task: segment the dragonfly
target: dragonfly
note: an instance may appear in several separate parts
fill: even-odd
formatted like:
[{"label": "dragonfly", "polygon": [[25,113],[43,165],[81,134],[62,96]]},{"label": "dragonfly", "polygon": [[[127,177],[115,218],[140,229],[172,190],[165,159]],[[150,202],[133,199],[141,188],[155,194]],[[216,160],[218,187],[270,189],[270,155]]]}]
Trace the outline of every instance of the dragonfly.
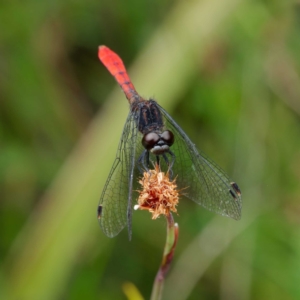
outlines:
[{"label": "dragonfly", "polygon": [[154,161],[159,164],[160,168],[167,171],[175,178],[178,189],[182,191],[181,194],[207,209],[218,214],[238,220],[241,218],[242,201],[240,188],[221,168],[198,149],[183,130],[161,106],[153,99],[145,99],[139,95],[131,81],[121,58],[114,52],[106,46],[99,46],[98,53],[99,59],[115,79],[123,91],[130,105],[130,109],[123,130],[115,159],[101,195],[97,211],[98,220],[101,228],[105,235],[109,237],[114,237],[127,225],[130,240],[132,235],[132,216],[134,195],[137,191],[138,179],[144,171],[148,171]]}]

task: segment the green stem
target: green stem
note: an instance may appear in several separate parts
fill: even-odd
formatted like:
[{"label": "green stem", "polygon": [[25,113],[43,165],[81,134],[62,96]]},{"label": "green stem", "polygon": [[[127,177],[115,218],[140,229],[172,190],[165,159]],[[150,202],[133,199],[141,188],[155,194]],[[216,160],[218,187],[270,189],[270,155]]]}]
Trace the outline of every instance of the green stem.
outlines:
[{"label": "green stem", "polygon": [[169,269],[171,263],[173,259],[173,256],[176,245],[178,238],[178,224],[174,222],[173,216],[170,212],[166,217],[167,221],[167,231],[166,242],[164,250],[162,262],[155,278],[155,279],[150,300],[157,300],[161,299],[164,282],[167,273]]}]

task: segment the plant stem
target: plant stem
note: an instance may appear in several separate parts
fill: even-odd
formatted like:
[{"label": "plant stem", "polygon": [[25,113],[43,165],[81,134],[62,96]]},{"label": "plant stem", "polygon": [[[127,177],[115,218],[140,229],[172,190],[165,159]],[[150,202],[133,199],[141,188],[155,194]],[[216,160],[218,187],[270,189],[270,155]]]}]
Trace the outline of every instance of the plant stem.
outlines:
[{"label": "plant stem", "polygon": [[173,256],[176,245],[178,238],[178,224],[174,222],[173,216],[170,212],[166,217],[167,221],[167,229],[166,242],[164,250],[163,257],[161,264],[154,281],[152,292],[150,300],[157,300],[161,299],[164,282],[167,273],[169,269],[171,263],[173,259]]}]

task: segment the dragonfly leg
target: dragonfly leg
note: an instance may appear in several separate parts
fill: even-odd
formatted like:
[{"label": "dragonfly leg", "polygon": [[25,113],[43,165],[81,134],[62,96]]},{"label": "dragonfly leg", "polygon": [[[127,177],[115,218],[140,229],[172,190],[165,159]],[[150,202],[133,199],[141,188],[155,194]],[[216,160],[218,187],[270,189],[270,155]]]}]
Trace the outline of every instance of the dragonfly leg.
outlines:
[{"label": "dragonfly leg", "polygon": [[160,159],[158,155],[156,155],[156,162],[159,167],[160,165]]},{"label": "dragonfly leg", "polygon": [[165,161],[169,168],[169,161],[167,156],[164,152],[162,155]]},{"label": "dragonfly leg", "polygon": [[150,159],[150,153],[148,150],[146,153],[146,167],[144,164],[145,170],[147,170],[149,173]]},{"label": "dragonfly leg", "polygon": [[145,149],[139,158],[138,161],[138,168],[140,173],[143,174],[144,171],[149,171],[150,158],[148,157],[150,156],[149,151],[146,150]]},{"label": "dragonfly leg", "polygon": [[173,174],[172,168],[171,167],[170,162],[166,154],[164,152],[162,155],[164,159],[164,160],[166,163],[168,167],[169,177],[172,178]]},{"label": "dragonfly leg", "polygon": [[170,150],[168,150],[168,152],[170,155],[172,159],[170,164],[167,160],[169,167],[170,178],[172,179],[173,175],[173,171],[172,169],[175,162],[176,157],[174,153]]},{"label": "dragonfly leg", "polygon": [[162,155],[165,162],[168,166],[168,171],[170,176],[168,177],[172,178],[173,176],[173,172],[172,168],[174,164],[175,160],[175,154],[171,151],[170,150],[166,152],[169,154],[170,154],[171,158],[172,158],[171,163],[166,154],[167,153],[163,153]]}]

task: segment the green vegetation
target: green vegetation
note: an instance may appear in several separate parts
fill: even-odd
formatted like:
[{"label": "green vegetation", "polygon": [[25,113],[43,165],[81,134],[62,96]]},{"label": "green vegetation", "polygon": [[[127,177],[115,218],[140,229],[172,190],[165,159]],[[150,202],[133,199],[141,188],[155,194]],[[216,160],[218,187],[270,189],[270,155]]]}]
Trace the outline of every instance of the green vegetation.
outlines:
[{"label": "green vegetation", "polygon": [[163,1],[101,1],[12,1],[0,4],[0,178],[0,298],[12,300],[57,299],[136,299],[134,285],[147,300],[150,296],[153,281],[161,260],[166,232],[163,218],[153,222],[148,212],[136,211],[133,217],[133,239],[129,242],[126,230],[112,240],[104,236],[97,223],[96,210],[101,191],[112,164],[128,109],[127,101],[113,79],[97,58],[97,45],[106,44],[123,58],[135,86],[141,95],[153,97],[167,110],[189,135],[199,148],[226,170],[239,185],[243,194],[242,221],[236,221],[214,215],[189,200],[181,199],[175,220],[180,226],[178,245],[164,291],[164,299],[300,299],[300,116],[300,10],[299,1],[243,1],[239,0]]}]

